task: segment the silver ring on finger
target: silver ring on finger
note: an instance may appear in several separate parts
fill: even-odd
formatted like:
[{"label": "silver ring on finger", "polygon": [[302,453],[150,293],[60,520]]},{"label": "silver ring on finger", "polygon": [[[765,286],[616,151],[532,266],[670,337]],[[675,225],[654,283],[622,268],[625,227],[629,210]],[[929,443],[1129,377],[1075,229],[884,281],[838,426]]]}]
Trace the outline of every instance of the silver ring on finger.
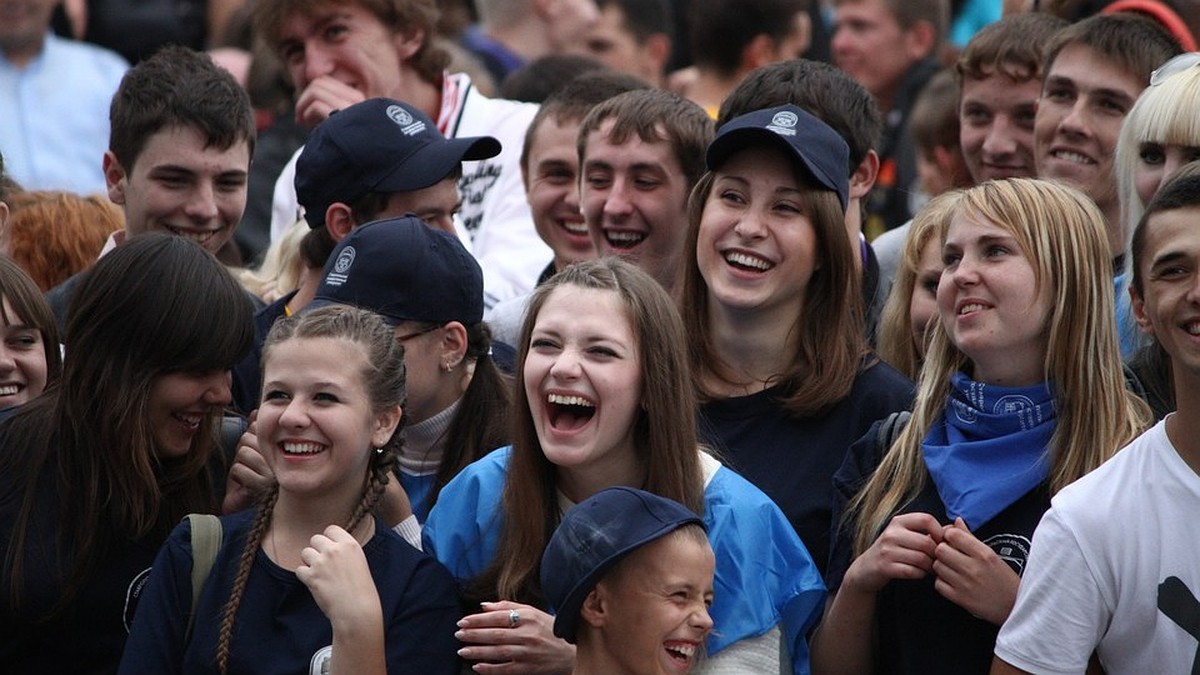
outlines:
[{"label": "silver ring on finger", "polygon": [[515,609],[510,609],[508,616],[509,624],[509,628],[516,628],[519,624],[521,619],[519,611]]}]

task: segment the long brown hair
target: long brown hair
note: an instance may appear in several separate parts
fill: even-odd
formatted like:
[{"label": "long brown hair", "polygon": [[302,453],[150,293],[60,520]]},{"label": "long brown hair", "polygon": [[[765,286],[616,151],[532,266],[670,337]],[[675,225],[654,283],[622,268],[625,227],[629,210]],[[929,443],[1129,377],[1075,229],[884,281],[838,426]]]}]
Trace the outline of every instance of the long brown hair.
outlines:
[{"label": "long brown hair", "polygon": [[[364,353],[362,377],[374,413],[390,407],[403,405],[405,396],[405,374],[403,346],[395,340],[393,331],[381,318],[369,311],[335,304],[281,319],[274,324],[264,343],[262,364],[268,364],[275,346],[291,339],[331,338],[348,340],[360,346]],[[253,563],[270,522],[279,494],[277,483],[268,491],[260,505],[246,539],[229,599],[224,608],[218,635],[216,659],[219,673],[225,674],[228,665],[233,627]],[[350,532],[377,506],[396,467],[403,443],[400,424],[386,444],[376,452],[370,452],[370,460],[362,497],[355,510],[342,521]]]},{"label": "long brown hair", "polygon": [[[1048,342],[1043,363],[1044,379],[1053,384],[1057,424],[1047,450],[1050,460],[1049,487],[1052,494],[1095,468],[1142,431],[1150,419],[1145,405],[1126,391],[1115,326],[1113,275],[1104,218],[1092,201],[1074,189],[1035,179],[1009,179],[989,182],[954,194],[953,216],[980,219],[1011,232],[1033,268],[1036,285],[1052,300],[1044,323]],[[922,490],[927,475],[920,443],[945,409],[951,375],[958,371],[971,372],[971,361],[953,344],[938,321],[918,380],[918,392],[912,418],[860,493],[851,502],[844,523],[856,514],[855,553],[868,549],[893,514]]]},{"label": "long brown hair", "polygon": [[561,517],[556,494],[556,467],[543,454],[524,389],[523,372],[531,336],[542,308],[553,291],[567,285],[612,292],[620,299],[637,340],[637,355],[643,372],[639,396],[642,406],[634,425],[634,451],[647,470],[645,484],[637,487],[676,500],[700,514],[703,510],[703,486],[695,428],[695,407],[685,354],[682,323],[666,291],[646,273],[614,256],[570,266],[534,291],[521,333],[516,371],[513,445],[502,499],[503,521],[496,553],[490,566],[472,582],[467,594],[481,599],[502,598],[537,605],[545,605],[538,576],[541,555]]},{"label": "long brown hair", "polygon": [[111,550],[136,539],[160,543],[180,519],[189,512],[216,512],[217,506],[210,466],[216,447],[220,412],[208,414],[186,457],[159,458],[149,415],[152,385],[160,376],[173,372],[201,372],[230,369],[248,350],[253,338],[252,305],[238,284],[217,260],[194,243],[172,235],[149,233],[135,237],[99,260],[81,281],[70,304],[66,325],[70,342],[60,383],[18,411],[0,431],[4,436],[0,475],[13,477],[20,506],[4,562],[10,599],[18,606],[24,581],[23,564],[30,561],[25,532],[35,521],[36,499],[44,480],[53,485],[58,504],[56,531],[58,560],[50,560],[65,578],[61,599],[49,616],[64,608],[90,580],[94,570]]},{"label": "long brown hair", "polygon": [[[847,237],[842,210],[836,194],[831,191],[812,188],[805,191],[805,209],[817,234],[817,258],[820,262],[805,290],[803,312],[797,315],[788,337],[794,336],[795,350],[786,371],[777,375],[786,388],[785,406],[790,414],[800,417],[818,414],[847,396],[868,352],[865,334],[860,275],[853,261],[854,252]],[[696,389],[703,400],[717,397],[704,385],[704,374],[729,382],[736,379],[712,342],[709,324],[709,292],[697,262],[696,253],[701,218],[714,184],[715,174],[711,171],[703,176],[690,195],[680,306],[686,330],[688,350]],[[811,180],[795,169],[797,183],[811,187]]]}]

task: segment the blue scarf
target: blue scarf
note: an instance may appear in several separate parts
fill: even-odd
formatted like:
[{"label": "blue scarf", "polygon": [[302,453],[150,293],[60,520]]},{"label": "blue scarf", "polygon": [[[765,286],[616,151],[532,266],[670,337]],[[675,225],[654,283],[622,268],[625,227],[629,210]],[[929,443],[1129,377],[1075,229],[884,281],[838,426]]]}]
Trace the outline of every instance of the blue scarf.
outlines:
[{"label": "blue scarf", "polygon": [[986,523],[1046,479],[1049,465],[1047,450],[1056,426],[1056,418],[1053,395],[1047,383],[1017,389],[975,382],[960,372],[951,376],[951,390],[945,411],[934,423],[922,443],[924,461],[950,518],[962,517],[969,528],[974,529]]}]

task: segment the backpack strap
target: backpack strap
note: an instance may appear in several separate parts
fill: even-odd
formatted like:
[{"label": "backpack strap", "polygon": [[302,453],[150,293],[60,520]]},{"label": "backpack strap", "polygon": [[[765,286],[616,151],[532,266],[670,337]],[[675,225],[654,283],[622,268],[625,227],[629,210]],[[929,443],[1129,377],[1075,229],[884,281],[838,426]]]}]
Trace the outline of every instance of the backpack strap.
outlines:
[{"label": "backpack strap", "polygon": [[216,515],[192,513],[187,516],[191,526],[191,538],[193,563],[191,576],[192,590],[192,602],[187,624],[185,639],[189,641],[202,588],[211,571],[222,542],[222,524]]},{"label": "backpack strap", "polygon": [[906,410],[891,412],[881,424],[877,438],[877,449],[879,457],[883,457],[895,443],[911,417],[911,412]]}]

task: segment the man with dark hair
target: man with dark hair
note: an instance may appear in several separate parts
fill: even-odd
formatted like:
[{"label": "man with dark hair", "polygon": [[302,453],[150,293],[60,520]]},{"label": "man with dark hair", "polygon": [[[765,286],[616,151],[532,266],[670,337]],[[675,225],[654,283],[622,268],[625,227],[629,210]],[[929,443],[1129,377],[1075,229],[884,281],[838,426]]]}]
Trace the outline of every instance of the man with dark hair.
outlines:
[{"label": "man with dark hair", "polygon": [[886,122],[884,132],[876,146],[880,159],[879,181],[866,203],[867,218],[864,228],[869,238],[902,224],[912,216],[909,199],[916,185],[916,152],[907,129],[908,115],[918,93],[937,70],[936,57],[947,29],[949,10],[947,0],[837,0],[835,28],[831,43],[835,64],[851,75],[871,93]]},{"label": "man with dark hair", "polygon": [[[215,254],[231,237],[245,207],[248,172],[256,135],[254,117],[248,96],[229,73],[215,65],[207,55],[182,47],[167,47],[127,72],[111,102],[109,147],[102,162],[109,198],[124,209],[126,227],[113,235],[104,252],[131,236],[155,230],[188,238]],[[77,274],[46,294],[64,336],[66,308],[79,278]]]},{"label": "man with dark hair", "polygon": [[682,94],[699,105],[714,119],[724,99],[750,71],[762,66],[800,57],[808,47],[811,37],[807,0],[694,0],[689,11],[689,37],[695,77],[681,90]]},{"label": "man with dark hair", "polygon": [[[491,136],[499,140],[504,151],[493,158],[465,163],[458,185],[464,203],[456,224],[485,273],[485,305],[529,291],[551,254],[534,232],[520,185],[517,149],[537,106],[484,97],[464,73],[446,74],[449,54],[434,43],[438,10],[434,0],[259,0],[253,8],[254,29],[282,59],[298,91],[296,118],[309,127],[323,122],[330,113],[370,98],[385,97],[402,101],[428,116],[446,138]],[[276,187],[271,230],[275,240],[300,216],[294,189],[295,161],[284,168]]]},{"label": "man with dark hair", "polygon": [[592,240],[599,255],[619,255],[638,265],[669,291],[673,289],[683,256],[687,221],[687,198],[705,170],[704,154],[713,133],[713,123],[698,106],[674,94],[660,90],[645,90],[623,93],[595,106],[579,126],[580,206]]},{"label": "man with dark hair", "polygon": [[654,87],[662,86],[673,43],[673,28],[671,10],[667,0],[597,0],[601,15],[584,40],[584,47],[587,53],[614,69],[641,78]]}]

